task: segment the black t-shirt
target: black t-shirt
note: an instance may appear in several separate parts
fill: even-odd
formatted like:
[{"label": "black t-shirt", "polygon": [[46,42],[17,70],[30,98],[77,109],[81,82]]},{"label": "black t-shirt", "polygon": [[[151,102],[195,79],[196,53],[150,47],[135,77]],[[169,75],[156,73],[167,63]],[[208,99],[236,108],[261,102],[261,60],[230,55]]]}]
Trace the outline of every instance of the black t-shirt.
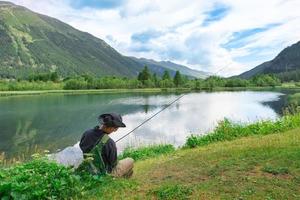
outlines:
[{"label": "black t-shirt", "polygon": [[[99,126],[96,126],[95,128],[85,131],[81,138],[80,143],[79,145],[83,153],[89,153],[97,144],[101,139],[105,133],[105,132],[99,129]],[[105,164],[108,172],[110,173],[115,166],[117,162],[117,150],[115,142],[110,138],[107,142],[103,147],[102,152],[102,157]]]}]

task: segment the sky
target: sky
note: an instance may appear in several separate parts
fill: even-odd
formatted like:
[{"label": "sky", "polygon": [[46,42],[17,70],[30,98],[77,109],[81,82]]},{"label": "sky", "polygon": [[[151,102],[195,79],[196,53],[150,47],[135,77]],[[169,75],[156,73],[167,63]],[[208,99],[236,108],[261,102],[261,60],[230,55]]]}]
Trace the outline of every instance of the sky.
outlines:
[{"label": "sky", "polygon": [[300,0],[193,0],[187,1],[181,0],[75,0],[9,0],[15,4],[22,5],[32,10],[58,19],[82,31],[88,32],[93,35],[102,39],[122,54],[129,56],[142,57],[150,59],[170,61],[187,66],[191,68],[212,73],[221,76],[230,76],[239,74],[275,57],[280,51],[300,40]]}]

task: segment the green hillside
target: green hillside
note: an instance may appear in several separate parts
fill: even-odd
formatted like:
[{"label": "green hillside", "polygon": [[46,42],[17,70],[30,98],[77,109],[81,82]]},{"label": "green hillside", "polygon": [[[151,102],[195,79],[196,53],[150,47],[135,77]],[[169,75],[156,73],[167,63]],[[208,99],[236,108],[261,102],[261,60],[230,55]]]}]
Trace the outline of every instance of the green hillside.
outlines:
[{"label": "green hillside", "polygon": [[34,72],[43,72],[52,70],[56,70],[62,75],[73,75],[87,72],[98,75],[114,75],[135,76],[142,66],[136,63],[120,54],[103,41],[87,33],[81,32],[66,24],[52,18],[32,12],[24,7],[16,6],[12,4],[1,3],[0,6],[0,41],[1,45],[0,50],[0,74],[5,77],[24,75]]},{"label": "green hillside", "polygon": [[300,79],[300,42],[298,42],[281,51],[273,60],[265,62],[250,70],[239,75],[239,77],[244,78],[250,78],[259,74],[275,74],[283,81],[291,81],[289,80],[299,81]]},{"label": "green hillside", "polygon": [[[28,76],[29,74],[53,71],[57,71],[63,77],[81,74],[91,74],[97,76],[113,75],[131,77],[136,77],[147,62],[141,62],[131,57],[123,56],[110,46],[104,41],[88,33],[80,31],[56,19],[30,11],[29,9],[8,2],[0,1],[0,78],[20,78]],[[165,65],[149,67],[151,71],[161,76],[166,69],[174,74],[176,70],[180,70],[184,74],[191,76],[198,77],[202,72],[190,70],[184,66],[174,69]]]}]

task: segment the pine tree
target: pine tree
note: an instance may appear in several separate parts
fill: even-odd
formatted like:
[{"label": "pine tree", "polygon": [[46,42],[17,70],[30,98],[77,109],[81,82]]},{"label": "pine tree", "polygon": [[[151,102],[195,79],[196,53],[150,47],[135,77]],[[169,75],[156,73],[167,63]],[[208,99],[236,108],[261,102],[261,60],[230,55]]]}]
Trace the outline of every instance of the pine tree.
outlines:
[{"label": "pine tree", "polygon": [[158,85],[158,81],[156,73],[155,72],[152,76],[152,80],[154,83],[156,87]]},{"label": "pine tree", "polygon": [[162,79],[165,80],[170,80],[171,78],[169,72],[166,70],[165,69]]},{"label": "pine tree", "polygon": [[182,77],[179,71],[176,71],[176,73],[173,80],[176,87],[177,87],[182,84]]},{"label": "pine tree", "polygon": [[151,75],[150,71],[149,71],[147,66],[145,65],[144,69],[138,74],[138,80],[142,82],[144,84],[147,79],[148,81],[151,77]]}]

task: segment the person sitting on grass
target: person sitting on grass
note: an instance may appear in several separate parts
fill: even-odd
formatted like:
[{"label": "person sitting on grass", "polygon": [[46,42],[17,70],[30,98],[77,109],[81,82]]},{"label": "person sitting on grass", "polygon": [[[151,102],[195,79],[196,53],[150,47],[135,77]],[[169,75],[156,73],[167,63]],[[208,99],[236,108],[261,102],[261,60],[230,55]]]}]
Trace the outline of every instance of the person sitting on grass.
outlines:
[{"label": "person sitting on grass", "polygon": [[98,117],[100,124],[92,129],[85,131],[80,141],[79,145],[83,153],[84,157],[84,162],[78,167],[82,170],[83,169],[88,171],[92,174],[97,175],[106,174],[110,174],[114,177],[131,177],[133,173],[133,166],[134,160],[131,158],[127,158],[117,161],[117,150],[115,142],[109,137],[110,134],[117,131],[119,127],[127,127],[122,121],[122,117],[118,114],[114,113],[109,113],[107,114],[103,114]]}]

